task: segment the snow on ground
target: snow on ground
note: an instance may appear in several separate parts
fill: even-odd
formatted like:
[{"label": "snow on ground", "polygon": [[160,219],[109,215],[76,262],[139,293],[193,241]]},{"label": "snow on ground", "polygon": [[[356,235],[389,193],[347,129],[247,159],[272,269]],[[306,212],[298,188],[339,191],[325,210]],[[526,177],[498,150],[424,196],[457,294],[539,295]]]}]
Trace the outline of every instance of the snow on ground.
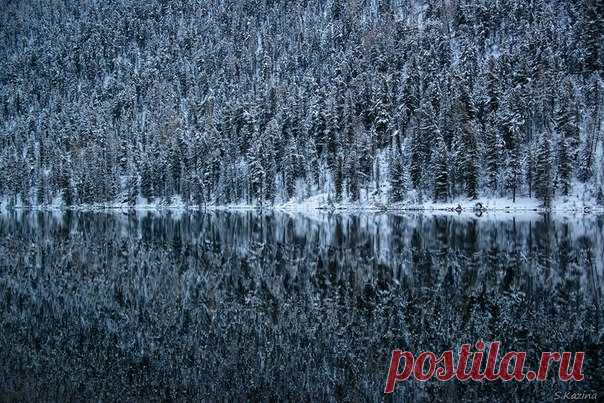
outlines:
[{"label": "snow on ground", "polygon": [[[437,203],[430,200],[422,200],[413,194],[409,194],[409,200],[399,203],[388,203],[386,192],[372,192],[362,191],[361,200],[354,202],[349,201],[335,202],[332,196],[327,193],[320,193],[309,197],[272,205],[266,204],[262,206],[246,203],[235,203],[227,205],[215,205],[199,206],[187,204],[180,196],[174,196],[168,200],[164,199],[148,200],[141,196],[137,197],[135,204],[131,206],[124,202],[118,202],[89,205],[80,205],[69,208],[75,210],[147,210],[156,211],[167,210],[183,212],[187,210],[249,210],[270,209],[287,212],[335,211],[340,212],[398,212],[446,213],[446,212],[470,214],[493,212],[513,213],[526,212],[545,212],[541,202],[534,198],[518,197],[514,203],[510,198],[490,197],[480,197],[474,200],[466,198],[457,198],[450,201]],[[592,212],[599,213],[604,213],[604,206],[598,205],[594,198],[588,198],[575,195],[555,198],[547,211],[572,215]],[[19,202],[14,207],[20,209],[60,210],[66,207],[61,197],[55,197],[50,204],[42,206],[28,207]],[[8,210],[8,200],[0,197],[0,211]]]},{"label": "snow on ground", "polygon": [[[327,194],[320,194],[298,202],[293,201],[274,206],[278,209],[289,210],[307,210],[312,209],[381,211],[474,211],[480,209],[486,211],[505,211],[509,212],[522,211],[545,211],[540,201],[534,198],[518,197],[515,202],[508,198],[486,197],[480,197],[474,200],[466,198],[460,198],[454,199],[449,202],[417,201],[407,201],[399,203],[388,203],[379,198],[354,202],[347,202],[335,203],[331,201]],[[604,212],[604,208],[600,206],[593,200],[583,200],[576,196],[560,197],[555,199],[548,211],[557,212],[576,212],[593,211]]]}]

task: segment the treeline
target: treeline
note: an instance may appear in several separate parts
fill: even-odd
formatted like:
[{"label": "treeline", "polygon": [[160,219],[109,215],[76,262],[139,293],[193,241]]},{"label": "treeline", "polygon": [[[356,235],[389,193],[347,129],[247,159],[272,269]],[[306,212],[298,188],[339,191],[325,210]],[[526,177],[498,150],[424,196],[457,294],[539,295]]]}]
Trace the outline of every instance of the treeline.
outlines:
[{"label": "treeline", "polygon": [[326,193],[335,200],[358,201],[376,195],[395,203],[409,199],[445,201],[458,196],[537,196],[548,205],[554,196],[572,194],[578,188],[603,201],[602,135],[604,11],[603,0],[554,1],[486,0],[276,0],[86,1],[50,0],[45,2],[3,1],[0,22],[0,193],[12,204],[50,204],[61,198],[66,205],[121,202],[135,204],[140,198],[166,200],[176,195],[191,204],[274,203]]}]

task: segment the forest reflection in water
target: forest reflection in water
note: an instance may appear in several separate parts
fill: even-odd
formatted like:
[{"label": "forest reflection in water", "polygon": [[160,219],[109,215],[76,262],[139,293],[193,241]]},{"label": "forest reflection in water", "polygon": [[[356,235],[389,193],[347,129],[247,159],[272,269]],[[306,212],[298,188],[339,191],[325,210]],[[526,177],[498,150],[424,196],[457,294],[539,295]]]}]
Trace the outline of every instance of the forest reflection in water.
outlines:
[{"label": "forest reflection in water", "polygon": [[381,400],[391,349],[439,352],[481,339],[502,341],[502,350],[528,351],[529,367],[541,351],[586,351],[585,382],[464,383],[408,382],[398,386],[393,400],[553,400],[555,391],[602,391],[602,300],[604,268],[604,217],[593,215],[569,218],[538,215],[430,216],[407,214],[351,214],[260,212],[123,213],[77,212],[60,213],[12,211],[0,215],[0,398],[47,400],[95,399],[108,400],[185,399],[318,400]]}]

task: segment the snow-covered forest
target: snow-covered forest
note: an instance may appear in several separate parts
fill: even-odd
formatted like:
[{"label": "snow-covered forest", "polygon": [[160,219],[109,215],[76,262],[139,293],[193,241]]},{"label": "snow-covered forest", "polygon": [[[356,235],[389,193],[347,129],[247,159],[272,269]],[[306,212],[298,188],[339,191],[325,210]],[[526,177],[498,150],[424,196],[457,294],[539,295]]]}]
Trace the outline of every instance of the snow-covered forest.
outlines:
[{"label": "snow-covered forest", "polygon": [[563,196],[576,195],[603,203],[604,166],[602,155],[604,0],[203,0],[19,1],[3,0],[0,4],[0,194],[7,205],[51,205],[130,204],[178,200],[191,205],[263,204],[292,203],[323,194],[334,202],[361,203],[373,198],[391,204],[429,200],[436,202],[483,197],[536,198],[547,207]]}]

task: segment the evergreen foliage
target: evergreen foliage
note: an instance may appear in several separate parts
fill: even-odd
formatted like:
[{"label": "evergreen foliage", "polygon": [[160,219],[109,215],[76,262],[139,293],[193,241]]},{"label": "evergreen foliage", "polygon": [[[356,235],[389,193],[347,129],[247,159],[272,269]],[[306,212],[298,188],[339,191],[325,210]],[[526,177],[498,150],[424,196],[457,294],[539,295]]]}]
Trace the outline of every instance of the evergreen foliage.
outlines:
[{"label": "evergreen foliage", "polygon": [[[233,0],[202,2],[196,0],[83,2],[53,0],[42,2],[26,0],[5,2],[0,18],[0,195],[13,204],[48,204],[61,196],[66,205],[164,200],[180,195],[185,203],[205,204],[249,203],[259,205],[335,191],[337,200],[358,201],[362,195],[381,195],[383,187],[392,201],[403,201],[410,194],[439,199],[493,195],[509,197],[571,194],[577,178],[594,197],[602,184],[602,114],[603,6],[600,0],[522,2],[517,0],[407,1],[324,1],[314,0],[270,1]],[[537,133],[549,133],[551,148],[549,175],[545,175],[545,158]],[[406,141],[408,157],[399,151]]]}]

